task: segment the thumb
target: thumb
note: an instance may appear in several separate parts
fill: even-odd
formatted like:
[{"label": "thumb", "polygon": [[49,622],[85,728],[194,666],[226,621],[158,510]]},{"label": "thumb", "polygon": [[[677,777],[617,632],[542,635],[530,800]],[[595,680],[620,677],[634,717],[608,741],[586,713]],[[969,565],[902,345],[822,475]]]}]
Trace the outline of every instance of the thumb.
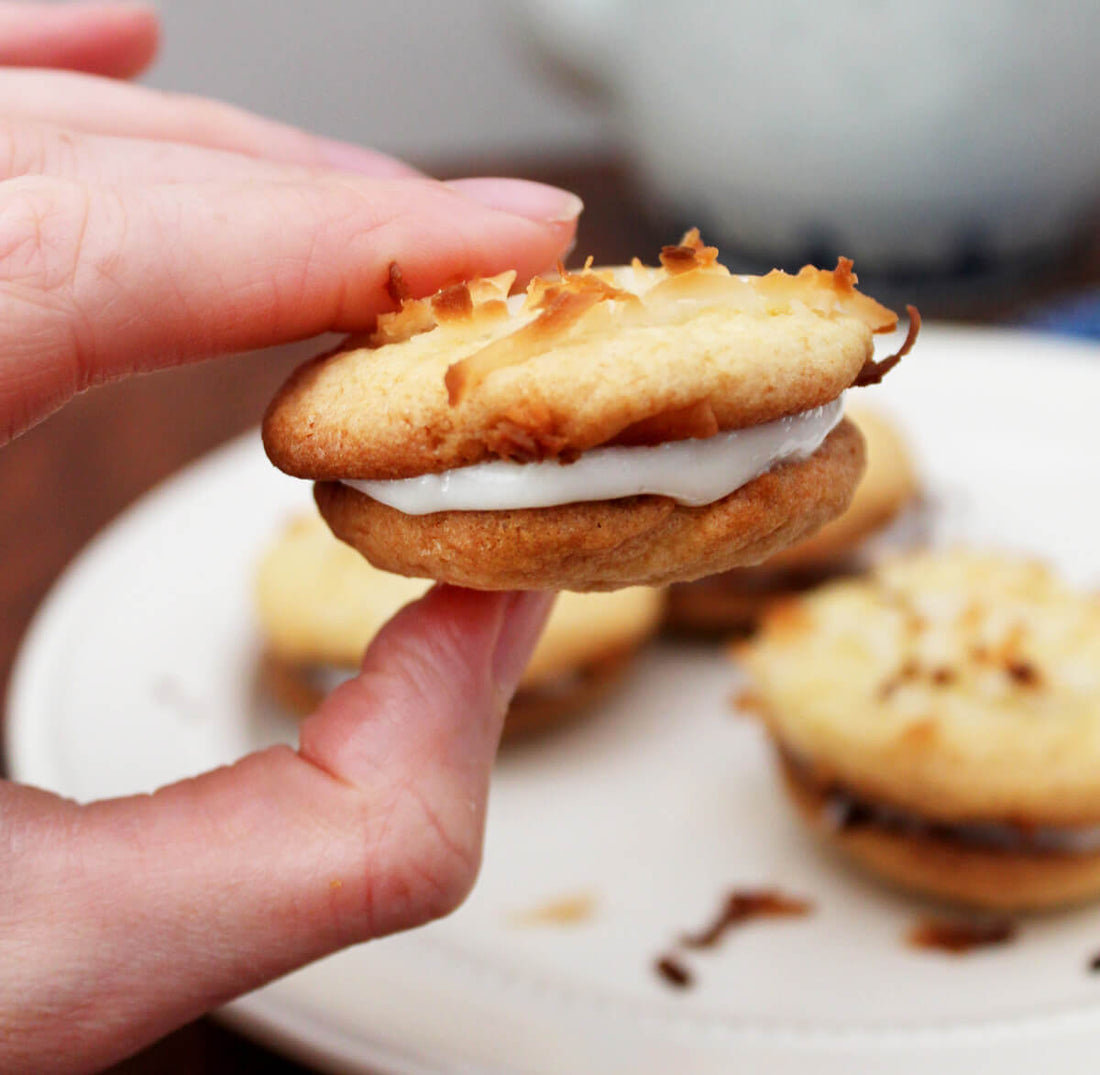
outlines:
[{"label": "thumb", "polygon": [[[19,921],[0,935],[1,964],[20,967],[19,995],[0,998],[9,1035],[0,1034],[0,1070],[65,1071],[108,1063],[214,1006],[340,947],[424,922],[453,910],[470,890],[479,865],[489,776],[506,706],[548,612],[551,598],[542,594],[480,593],[441,586],[394,618],[367,653],[360,676],[339,688],[302,727],[299,751],[281,747],[251,755],[235,765],[142,796],[77,807],[29,789],[0,785],[16,806],[0,815],[20,830],[0,845],[0,872],[18,887],[8,904]],[[5,863],[22,846],[36,849],[25,861]],[[19,1042],[20,1056],[5,1055],[6,1042]]]}]

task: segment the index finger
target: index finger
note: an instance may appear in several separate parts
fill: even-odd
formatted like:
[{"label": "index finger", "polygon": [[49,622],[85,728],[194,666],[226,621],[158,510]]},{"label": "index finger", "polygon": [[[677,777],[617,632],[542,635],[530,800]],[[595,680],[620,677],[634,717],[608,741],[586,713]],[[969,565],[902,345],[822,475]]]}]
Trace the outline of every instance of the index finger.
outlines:
[{"label": "index finger", "polygon": [[134,3],[79,3],[62,5],[41,3],[0,2],[0,65],[7,66],[59,68],[126,79],[139,73],[149,65],[157,51],[159,27],[155,10],[146,5]]},{"label": "index finger", "polygon": [[13,178],[0,190],[0,442],[36,422],[81,389],[125,374],[305,338],[322,332],[363,330],[393,304],[386,290],[390,264],[397,261],[412,292],[422,295],[456,280],[515,269],[523,280],[549,267],[571,241],[581,204],[575,196],[552,187],[512,180],[470,180],[449,184],[417,179],[383,180],[330,173],[282,181],[113,186],[80,184],[43,176]]}]

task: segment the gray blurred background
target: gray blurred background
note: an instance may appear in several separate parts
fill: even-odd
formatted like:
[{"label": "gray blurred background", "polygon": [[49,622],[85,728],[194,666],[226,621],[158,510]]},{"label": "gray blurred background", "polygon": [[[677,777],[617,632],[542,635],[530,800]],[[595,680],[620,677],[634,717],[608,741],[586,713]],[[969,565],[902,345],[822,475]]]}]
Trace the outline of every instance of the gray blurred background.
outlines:
[{"label": "gray blurred background", "polygon": [[796,268],[807,260],[829,265],[842,253],[891,301],[894,280],[949,284],[931,295],[932,306],[947,312],[964,282],[968,311],[1026,266],[1048,277],[1095,235],[1100,205],[1100,6],[1093,0],[972,0],[926,0],[920,5],[843,0],[826,7],[806,0],[408,0],[158,0],[164,29],[161,56],[144,80],[151,86],[214,97],[325,135],[375,147],[437,174],[518,174],[576,188],[588,204],[579,245],[602,259],[643,254],[695,224],[741,269]]},{"label": "gray blurred background", "polygon": [[327,135],[366,144],[421,164],[455,164],[465,159],[543,158],[578,155],[599,148],[604,139],[601,122],[579,92],[570,93],[564,77],[547,78],[547,62],[524,44],[522,22],[502,0],[227,0],[158,0],[165,30],[160,58],[143,81],[156,87],[210,95]]}]

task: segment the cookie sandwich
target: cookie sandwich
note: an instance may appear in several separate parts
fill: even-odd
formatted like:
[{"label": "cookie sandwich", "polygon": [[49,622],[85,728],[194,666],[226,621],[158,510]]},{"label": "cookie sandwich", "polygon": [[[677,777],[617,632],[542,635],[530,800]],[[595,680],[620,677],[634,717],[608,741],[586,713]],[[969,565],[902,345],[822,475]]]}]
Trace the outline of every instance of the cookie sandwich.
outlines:
[{"label": "cookie sandwich", "polygon": [[759,636],[737,649],[753,683],[745,702],[761,715],[775,744],[785,784],[801,814],[821,837],[870,871],[907,889],[983,908],[1013,910],[1045,908],[1100,896],[1100,599],[1076,592],[1040,563],[1004,555],[952,550],[909,555],[883,565],[867,578],[837,582],[768,612]]},{"label": "cookie sandwich", "polygon": [[919,500],[920,489],[916,468],[903,438],[884,413],[858,403],[846,407],[847,416],[864,435],[866,467],[847,510],[810,537],[781,551],[759,566],[742,568],[670,587],[665,624],[674,631],[711,634],[742,633],[752,630],[770,605],[836,578],[862,574],[888,549],[905,549],[920,539],[925,515]]},{"label": "cookie sandwich", "polygon": [[829,272],[807,266],[796,275],[732,276],[694,231],[661,252],[660,267],[585,268],[533,280],[524,293],[511,296],[514,274],[459,284],[421,301],[405,295],[398,266],[391,266],[391,291],[400,308],[381,317],[369,338],[299,368],[276,396],[264,420],[264,443],[272,462],[291,475],[314,480],[317,505],[334,533],[383,570],[483,589],[604,590],[689,579],[759,561],[816,530],[846,508],[863,466],[862,437],[841,414],[845,389],[879,380],[912,345],[919,321],[913,310],[908,338],[899,353],[876,363],[872,335],[896,328],[897,315],[859,292],[848,261]]},{"label": "cookie sandwich", "polygon": [[[261,670],[262,685],[285,708],[301,716],[313,710],[331,689],[357,672],[367,644],[395,612],[427,591],[430,582],[398,576],[374,568],[355,551],[336,540],[317,515],[295,518],[265,552],[258,569],[255,589],[256,609],[265,644]],[[560,594],[510,707],[504,733],[510,738],[545,728],[584,712],[615,688],[641,648],[656,631],[661,617],[663,594],[651,588],[630,588],[607,594]]]}]

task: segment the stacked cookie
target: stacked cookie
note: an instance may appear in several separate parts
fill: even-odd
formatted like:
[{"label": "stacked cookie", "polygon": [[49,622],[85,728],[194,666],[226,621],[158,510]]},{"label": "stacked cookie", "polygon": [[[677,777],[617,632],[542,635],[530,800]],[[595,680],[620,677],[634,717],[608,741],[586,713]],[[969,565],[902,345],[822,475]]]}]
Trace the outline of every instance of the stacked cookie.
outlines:
[{"label": "stacked cookie", "polygon": [[862,437],[842,415],[841,396],[850,386],[875,383],[912,344],[920,321],[912,310],[909,337],[899,353],[879,363],[873,357],[873,333],[895,329],[898,316],[858,291],[848,262],[829,272],[807,267],[795,276],[734,277],[717,260],[717,252],[690,232],[679,245],[663,249],[659,268],[633,265],[559,273],[512,297],[513,274],[459,284],[422,301],[403,295],[397,266],[390,282],[399,306],[367,339],[297,370],[275,399],[264,421],[264,442],[272,462],[292,475],[313,480],[319,510],[335,533],[383,570],[483,589],[603,590],[692,579],[760,561],[815,531],[846,508],[863,468]]},{"label": "stacked cookie", "polygon": [[1042,908],[1100,895],[1100,599],[1077,593],[1036,562],[984,553],[953,551],[912,555],[884,564],[866,579],[838,582],[771,610],[758,637],[738,651],[754,682],[748,702],[759,712],[776,746],[784,780],[799,810],[822,837],[868,869],[907,888],[979,906],[1003,909]]}]

